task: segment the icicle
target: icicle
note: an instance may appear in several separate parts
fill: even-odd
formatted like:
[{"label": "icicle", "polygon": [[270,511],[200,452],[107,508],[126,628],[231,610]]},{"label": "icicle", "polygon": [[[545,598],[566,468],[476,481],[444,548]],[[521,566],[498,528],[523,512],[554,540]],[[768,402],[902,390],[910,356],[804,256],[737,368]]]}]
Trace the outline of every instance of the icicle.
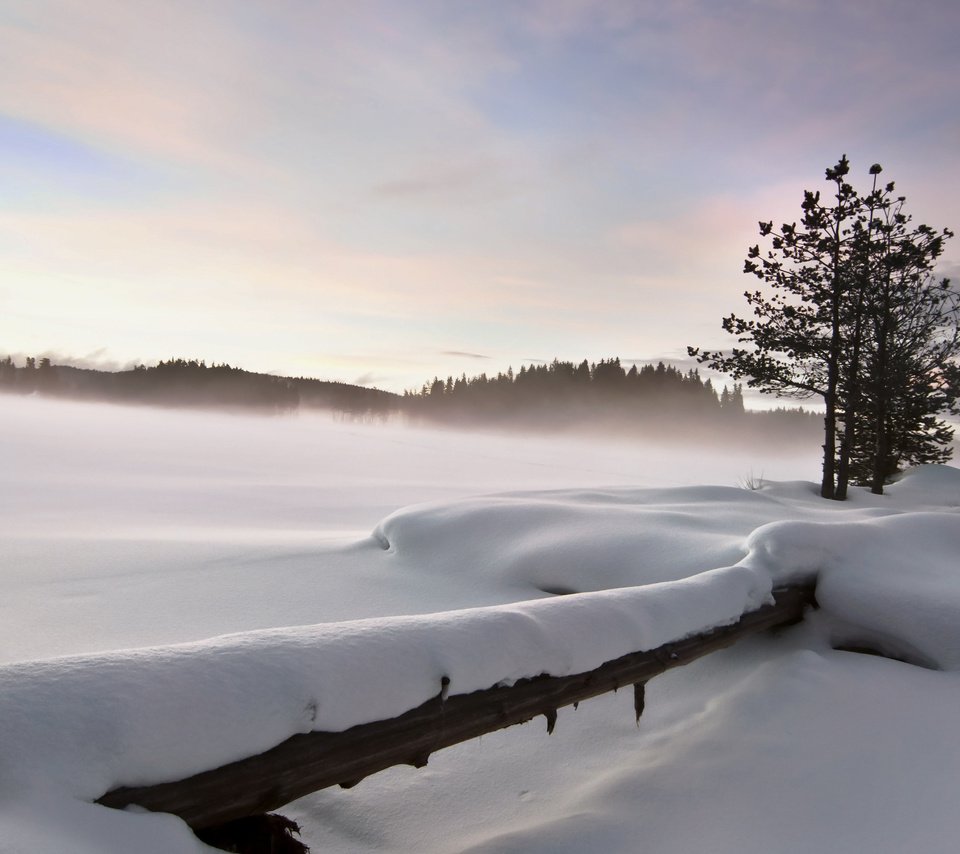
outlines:
[{"label": "icicle", "polygon": [[644,710],[645,704],[645,682],[639,682],[634,684],[634,708],[636,716],[636,723],[639,728],[640,718]]},{"label": "icicle", "polygon": [[553,733],[557,719],[557,709],[550,709],[544,712],[547,722],[547,729],[548,735]]},{"label": "icicle", "polygon": [[441,679],[441,687],[440,698],[441,702],[445,702],[447,698],[449,689],[450,681],[449,677],[443,676]]}]

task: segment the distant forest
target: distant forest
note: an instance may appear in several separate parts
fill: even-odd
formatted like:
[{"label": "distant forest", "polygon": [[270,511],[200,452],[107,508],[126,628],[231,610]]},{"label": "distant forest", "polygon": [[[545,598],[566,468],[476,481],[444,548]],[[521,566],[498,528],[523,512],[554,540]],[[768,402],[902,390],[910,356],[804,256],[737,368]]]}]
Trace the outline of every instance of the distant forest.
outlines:
[{"label": "distant forest", "polygon": [[360,416],[387,416],[400,408],[400,396],[384,391],[347,384],[306,378],[283,377],[251,372],[225,364],[207,364],[202,360],[176,358],[160,362],[154,367],[138,366],[130,370],[112,372],[51,364],[48,358],[29,358],[19,368],[9,356],[0,360],[0,391],[122,403],[175,407],[222,408],[283,414],[303,408],[325,409]]},{"label": "distant forest", "polygon": [[741,385],[717,389],[695,369],[685,372],[665,364],[623,367],[618,357],[594,363],[554,361],[491,375],[438,378],[402,395],[343,383],[254,373],[227,365],[175,358],[155,365],[114,372],[55,365],[47,358],[29,358],[19,367],[10,356],[0,359],[0,392],[172,407],[219,408],[281,414],[306,409],[326,410],[356,419],[385,419],[398,416],[420,423],[466,428],[517,429],[537,433],[566,431],[704,437],[770,438],[777,441],[814,439],[822,425],[822,415],[794,408],[757,412],[745,410]]},{"label": "distant forest", "polygon": [[815,437],[822,426],[823,415],[800,408],[780,408],[762,412],[745,410],[741,384],[717,389],[695,369],[684,372],[663,362],[625,369],[618,357],[594,363],[558,361],[532,365],[490,376],[436,378],[415,391],[406,391],[403,401],[406,412],[417,419],[461,426],[485,426],[519,428],[538,432],[562,430],[669,435],[679,438],[714,436],[762,437],[803,440]]}]

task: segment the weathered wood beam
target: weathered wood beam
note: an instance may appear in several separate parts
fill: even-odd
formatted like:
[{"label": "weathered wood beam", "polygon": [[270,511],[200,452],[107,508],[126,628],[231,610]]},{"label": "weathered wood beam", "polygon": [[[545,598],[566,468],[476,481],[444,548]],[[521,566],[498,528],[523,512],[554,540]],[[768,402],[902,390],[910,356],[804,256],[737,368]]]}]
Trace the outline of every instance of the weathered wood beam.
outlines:
[{"label": "weathered wood beam", "polygon": [[749,635],[799,620],[807,606],[815,603],[812,586],[794,586],[774,591],[775,603],[743,615],[738,622],[642,652],[631,653],[583,673],[559,677],[543,675],[468,694],[447,696],[445,684],[434,698],[396,718],[359,725],[342,732],[316,732],[295,735],[270,750],[182,780],[141,787],[123,787],[108,792],[97,803],[120,809],[133,804],[149,810],[177,814],[195,829],[210,827],[246,816],[269,812],[311,792],[334,785],[349,787],[372,774],[395,765],[423,766],[434,751],[543,715],[551,733],[556,721],[557,709],[626,686],[634,686],[634,707],[638,721],[644,705],[643,683],[655,676],[728,646]]}]

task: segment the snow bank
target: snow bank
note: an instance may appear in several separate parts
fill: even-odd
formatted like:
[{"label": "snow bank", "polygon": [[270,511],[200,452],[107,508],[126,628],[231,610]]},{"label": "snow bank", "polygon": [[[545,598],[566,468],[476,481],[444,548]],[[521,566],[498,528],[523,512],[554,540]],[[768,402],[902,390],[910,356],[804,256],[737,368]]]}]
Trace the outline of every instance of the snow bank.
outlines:
[{"label": "snow bank", "polygon": [[386,518],[375,528],[374,537],[397,564],[444,576],[459,574],[472,578],[481,576],[500,585],[550,592],[580,592],[674,580],[735,563],[744,555],[743,537],[763,518],[779,518],[783,510],[758,494],[736,488],[691,487],[671,490],[607,489],[518,494],[476,498],[404,508]]},{"label": "snow bank", "polygon": [[0,754],[3,758],[3,778],[22,786],[61,787],[76,797],[92,800],[112,787],[178,779],[267,749],[296,733],[314,730],[338,731],[360,723],[393,717],[438,694],[443,676],[450,678],[449,693],[465,693],[544,673],[556,675],[583,672],[632,651],[650,649],[711,626],[730,623],[768,599],[768,578],[745,568],[727,568],[672,583],[416,617],[404,617],[249,633],[176,646],[15,664],[0,668]]},{"label": "snow bank", "polygon": [[[890,654],[946,670],[960,669],[960,469],[928,466],[912,470],[883,497],[858,495],[858,502],[885,503],[883,514],[829,522],[783,521],[761,526],[748,537],[749,554],[740,564],[768,572],[775,583],[784,583],[817,574],[817,599],[824,613],[838,619],[837,642],[851,643],[862,642]],[[933,505],[944,509],[939,512],[928,511]]]},{"label": "snow bank", "polygon": [[943,669],[960,668],[960,518],[960,470],[929,465],[910,471],[882,497],[856,488],[847,503],[824,502],[816,496],[815,485],[806,482],[774,483],[755,491],[723,487],[688,487],[656,490],[642,489],[574,490],[485,497],[407,507],[385,518],[373,534],[398,571],[460,577],[465,585],[481,579],[535,593],[598,590],[687,578],[724,565],[749,566],[779,585],[818,578],[818,598],[825,612],[844,623],[843,632],[870,644]]}]

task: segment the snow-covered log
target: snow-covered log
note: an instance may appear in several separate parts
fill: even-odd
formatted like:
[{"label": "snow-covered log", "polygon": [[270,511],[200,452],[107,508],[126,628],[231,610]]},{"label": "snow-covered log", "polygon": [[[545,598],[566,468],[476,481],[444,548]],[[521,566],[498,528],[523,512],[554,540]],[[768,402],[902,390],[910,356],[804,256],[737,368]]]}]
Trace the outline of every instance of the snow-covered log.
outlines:
[{"label": "snow-covered log", "polygon": [[447,696],[447,684],[438,685],[436,697],[394,718],[361,724],[341,732],[314,732],[297,734],[268,751],[181,780],[156,785],[116,788],[100,798],[99,803],[119,809],[133,804],[150,810],[176,814],[197,830],[217,825],[245,816],[268,812],[309,793],[332,785],[351,786],[370,775],[395,765],[407,764],[422,767],[434,751],[543,715],[551,732],[556,722],[557,709],[626,686],[634,686],[634,706],[638,719],[643,707],[643,684],[654,676],[728,646],[749,635],[798,620],[815,599],[812,586],[792,586],[774,590],[774,603],[744,614],[738,622],[661,645],[655,649],[627,654],[586,672],[558,677],[543,675],[471,693]]}]

